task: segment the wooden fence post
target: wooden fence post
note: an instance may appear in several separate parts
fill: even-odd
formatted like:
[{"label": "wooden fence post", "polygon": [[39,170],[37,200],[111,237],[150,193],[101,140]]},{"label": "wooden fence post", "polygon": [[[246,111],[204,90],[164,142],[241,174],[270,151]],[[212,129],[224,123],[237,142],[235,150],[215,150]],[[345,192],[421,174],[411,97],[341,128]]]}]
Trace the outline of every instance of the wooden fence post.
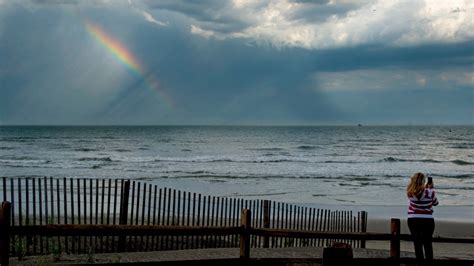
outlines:
[{"label": "wooden fence post", "polygon": [[7,201],[1,203],[0,210],[0,266],[9,266],[10,239],[10,232],[11,210],[11,203]]},{"label": "wooden fence post", "polygon": [[[365,211],[361,211],[361,232],[367,232],[367,212]],[[366,240],[361,240],[361,248],[366,248]]]},{"label": "wooden fence post", "polygon": [[[128,216],[129,194],[130,188],[130,181],[126,180],[123,187],[122,188],[120,201],[120,205],[119,224],[121,225],[125,225],[127,224]],[[125,251],[126,243],[126,236],[120,236],[119,239],[119,243],[118,247],[120,253]]]},{"label": "wooden fence post", "polygon": [[249,259],[250,255],[250,232],[249,232],[251,224],[251,211],[248,209],[242,209],[241,216],[241,226],[242,226],[244,230],[241,234],[240,239],[240,258],[243,259]]},{"label": "wooden fence post", "polygon": [[399,264],[395,262],[398,262],[400,258],[400,219],[396,219],[392,218],[391,221],[391,230],[390,251],[390,257],[393,261],[394,263]]},{"label": "wooden fence post", "polygon": [[[264,200],[263,203],[263,227],[266,228],[270,228],[270,201],[268,200]],[[269,237],[267,236],[265,236],[263,240],[263,248],[269,248]]]}]

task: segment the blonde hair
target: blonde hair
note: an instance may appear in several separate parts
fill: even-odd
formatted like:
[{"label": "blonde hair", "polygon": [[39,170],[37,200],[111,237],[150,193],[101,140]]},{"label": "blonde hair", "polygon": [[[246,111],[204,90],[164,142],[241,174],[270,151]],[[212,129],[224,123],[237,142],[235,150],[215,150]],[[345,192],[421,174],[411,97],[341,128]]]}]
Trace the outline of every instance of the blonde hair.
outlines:
[{"label": "blonde hair", "polygon": [[407,197],[416,196],[423,192],[425,188],[425,175],[422,173],[418,172],[414,174],[413,174],[410,179],[410,182],[407,187]]}]

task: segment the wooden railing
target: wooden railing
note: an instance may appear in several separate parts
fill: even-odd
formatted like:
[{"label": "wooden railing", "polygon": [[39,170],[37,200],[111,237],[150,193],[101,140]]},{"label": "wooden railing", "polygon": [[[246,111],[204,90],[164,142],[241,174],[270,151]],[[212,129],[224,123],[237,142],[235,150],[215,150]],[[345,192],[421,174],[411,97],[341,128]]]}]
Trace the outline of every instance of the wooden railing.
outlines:
[{"label": "wooden railing", "polygon": [[[255,228],[251,227],[251,211],[247,209],[241,210],[241,221],[239,226],[221,227],[171,226],[149,225],[44,225],[10,226],[11,212],[11,204],[8,202],[3,202],[0,209],[0,262],[2,266],[8,266],[10,253],[9,244],[11,236],[27,236],[32,234],[51,237],[58,236],[120,236],[124,237],[131,236],[205,236],[210,235],[217,236],[240,235],[240,250],[239,259],[249,259],[251,249],[250,240],[253,236],[268,237],[285,237],[295,239],[325,239],[336,241],[339,239],[362,240],[390,240],[390,261],[397,262],[400,258],[400,240],[411,240],[410,235],[400,235],[400,219],[391,219],[391,234],[360,232],[333,232],[307,231],[284,229],[275,229]],[[474,238],[449,238],[435,237],[432,242],[465,243],[474,244]]]}]

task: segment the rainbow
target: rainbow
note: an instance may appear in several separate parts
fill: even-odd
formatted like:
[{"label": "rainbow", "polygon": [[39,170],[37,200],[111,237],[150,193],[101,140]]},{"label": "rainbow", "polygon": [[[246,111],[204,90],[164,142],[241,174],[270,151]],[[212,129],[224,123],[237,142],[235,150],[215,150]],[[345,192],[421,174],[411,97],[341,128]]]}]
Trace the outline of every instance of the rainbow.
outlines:
[{"label": "rainbow", "polygon": [[123,44],[120,41],[109,35],[100,27],[89,20],[85,20],[85,26],[88,33],[103,47],[111,54],[113,55],[116,60],[124,65],[135,74],[142,80],[144,80],[148,87],[157,92],[162,100],[165,102],[168,107],[173,107],[174,105],[171,99],[164,91],[160,89],[159,83],[153,75],[147,72],[145,68],[129,49]]}]

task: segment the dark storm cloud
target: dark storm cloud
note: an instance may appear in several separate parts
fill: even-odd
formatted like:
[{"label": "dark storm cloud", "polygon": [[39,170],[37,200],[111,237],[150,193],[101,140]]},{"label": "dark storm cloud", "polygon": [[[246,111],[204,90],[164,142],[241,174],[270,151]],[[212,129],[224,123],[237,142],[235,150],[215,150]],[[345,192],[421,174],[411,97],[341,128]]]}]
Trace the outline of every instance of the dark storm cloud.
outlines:
[{"label": "dark storm cloud", "polygon": [[79,4],[80,0],[30,0],[31,3],[38,4],[55,4],[53,5],[60,4],[70,4],[75,5]]},{"label": "dark storm cloud", "polygon": [[[224,15],[230,4],[222,1],[188,2],[181,1],[139,2],[133,1],[133,12],[122,8],[94,8],[90,6],[65,10],[51,5],[34,12],[17,6],[0,12],[2,23],[0,27],[0,123],[94,124],[267,124],[410,123],[472,123],[473,82],[471,78],[474,56],[472,39],[445,42],[433,41],[401,46],[390,45],[381,40],[359,44],[312,49],[299,46],[283,46],[263,45],[252,37],[227,35],[246,29],[257,22],[240,18],[241,13],[228,17]],[[143,73],[134,74],[97,43],[84,27],[85,18],[102,27],[106,33],[121,41],[143,65]],[[355,7],[348,5],[330,6],[326,3],[299,1],[308,7],[324,9],[320,14],[344,14]],[[192,32],[191,26],[196,23],[203,28],[219,32],[221,38],[206,37]],[[286,13],[291,21],[310,21],[310,12]],[[159,81],[159,92],[151,90],[144,78],[150,74]],[[158,27],[140,13],[145,10],[157,20],[170,22],[166,26]],[[173,103],[171,107],[166,107],[161,94],[168,94]],[[411,106],[420,106],[424,111],[415,113],[409,111]]]},{"label": "dark storm cloud", "polygon": [[[248,11],[257,14],[271,8],[271,5],[276,3],[271,1],[262,1],[249,4],[252,8],[235,8],[234,4],[230,1],[215,0],[197,1],[198,2],[181,0],[173,1],[153,1],[149,0],[144,2],[149,8],[175,12],[192,19],[201,27],[205,29],[221,33],[231,33],[241,31],[249,27],[254,26],[255,22],[259,18],[252,18]],[[301,22],[320,22],[325,20],[334,15],[343,16],[350,11],[360,7],[361,2],[341,2],[331,3],[327,0],[295,0],[288,3],[302,4],[302,7],[293,12],[287,14],[288,21]]]},{"label": "dark storm cloud", "polygon": [[171,1],[145,1],[144,2],[148,8],[164,11],[174,12],[195,20],[200,23],[200,25],[208,29],[224,33],[229,33],[239,31],[246,28],[251,25],[250,23],[240,19],[237,13],[230,12],[231,7],[231,3],[227,1],[212,0],[198,1],[187,1],[183,0]]}]

